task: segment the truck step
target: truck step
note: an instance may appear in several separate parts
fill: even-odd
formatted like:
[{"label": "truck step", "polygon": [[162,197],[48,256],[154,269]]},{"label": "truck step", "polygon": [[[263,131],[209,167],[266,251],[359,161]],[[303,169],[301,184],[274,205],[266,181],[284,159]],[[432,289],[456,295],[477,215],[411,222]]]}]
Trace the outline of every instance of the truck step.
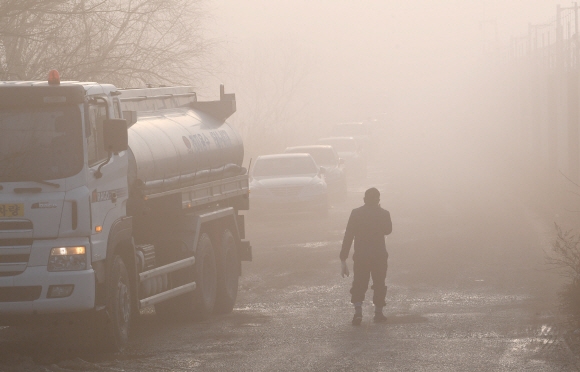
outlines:
[{"label": "truck step", "polygon": [[195,290],[196,286],[196,282],[192,282],[169,290],[155,295],[144,299],[140,300],[140,309],[166,300]]},{"label": "truck step", "polygon": [[168,264],[154,269],[143,272],[139,274],[140,282],[142,282],[148,279],[161,275],[176,271],[183,268],[195,265],[195,257],[190,257],[185,259]]}]

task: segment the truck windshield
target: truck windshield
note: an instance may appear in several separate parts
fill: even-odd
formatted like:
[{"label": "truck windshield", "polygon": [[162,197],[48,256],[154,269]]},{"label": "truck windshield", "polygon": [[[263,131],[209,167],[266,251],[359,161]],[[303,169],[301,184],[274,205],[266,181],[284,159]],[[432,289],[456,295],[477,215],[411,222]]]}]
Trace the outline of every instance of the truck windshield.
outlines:
[{"label": "truck windshield", "polygon": [[81,112],[78,106],[65,106],[43,107],[35,108],[25,107],[0,110],[0,182],[45,180],[65,178],[77,174],[82,168],[83,162]]}]

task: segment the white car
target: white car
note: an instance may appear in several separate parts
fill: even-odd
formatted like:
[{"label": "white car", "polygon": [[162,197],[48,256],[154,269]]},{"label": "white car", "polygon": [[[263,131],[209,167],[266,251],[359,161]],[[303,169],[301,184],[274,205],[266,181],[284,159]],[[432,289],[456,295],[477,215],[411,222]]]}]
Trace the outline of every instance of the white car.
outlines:
[{"label": "white car", "polygon": [[297,212],[312,212],[323,215],[327,215],[329,206],[327,186],[323,177],[324,169],[317,165],[311,155],[303,153],[295,154],[280,154],[259,156],[251,170],[250,193],[250,202],[251,210],[258,213]]},{"label": "white car", "polygon": [[330,197],[334,200],[345,200],[347,195],[347,186],[346,175],[344,167],[344,160],[340,158],[335,150],[332,146],[318,145],[309,145],[307,146],[301,146],[289,147],[285,149],[285,153],[307,153],[311,155],[317,164],[325,169],[324,178],[327,184]]},{"label": "white car", "polygon": [[336,151],[340,158],[344,159],[346,171],[348,177],[366,178],[367,174],[367,162],[365,156],[362,154],[361,149],[354,137],[328,137],[326,138],[321,138],[316,142],[320,145],[331,145]]},{"label": "white car", "polygon": [[369,127],[366,123],[362,122],[345,122],[343,123],[338,123],[333,125],[332,130],[332,135],[336,137],[352,137],[356,140],[358,144],[364,151],[368,151],[371,143],[372,138],[372,134]]}]

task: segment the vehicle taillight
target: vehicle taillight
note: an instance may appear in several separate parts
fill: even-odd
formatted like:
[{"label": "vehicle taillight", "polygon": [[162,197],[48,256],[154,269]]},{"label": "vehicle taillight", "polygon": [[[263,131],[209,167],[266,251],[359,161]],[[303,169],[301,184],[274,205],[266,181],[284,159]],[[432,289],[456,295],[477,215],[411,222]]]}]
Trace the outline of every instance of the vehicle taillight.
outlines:
[{"label": "vehicle taillight", "polygon": [[54,70],[50,70],[48,74],[48,84],[51,85],[60,85],[60,78],[59,73],[57,70],[53,69]]}]

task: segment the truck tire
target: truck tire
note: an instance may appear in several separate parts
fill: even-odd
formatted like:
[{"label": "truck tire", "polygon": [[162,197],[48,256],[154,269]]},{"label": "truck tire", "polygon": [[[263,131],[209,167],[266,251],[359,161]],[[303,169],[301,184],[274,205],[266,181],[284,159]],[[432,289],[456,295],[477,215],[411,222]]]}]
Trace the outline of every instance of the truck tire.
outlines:
[{"label": "truck tire", "polygon": [[128,273],[124,262],[120,255],[116,255],[113,260],[106,285],[107,296],[105,324],[99,322],[94,326],[98,327],[100,350],[107,352],[114,352],[121,351],[127,343],[132,320],[131,287]]},{"label": "truck tire", "polygon": [[[200,237],[195,257],[195,263],[193,268],[187,268],[174,273],[170,274],[170,287],[176,287],[194,281],[196,284],[196,290],[154,305],[156,314],[161,318],[167,321],[184,320],[189,320],[193,319],[200,320],[206,319],[213,313],[216,301],[217,283],[217,270],[214,251],[212,243],[208,235],[204,232]],[[169,257],[171,261],[185,258],[175,253]]]},{"label": "truck tire", "polygon": [[195,275],[196,288],[193,293],[194,297],[194,315],[200,320],[207,319],[213,313],[216,301],[217,293],[217,271],[215,254],[211,240],[207,234],[203,233],[199,240],[195,256]]},{"label": "truck tire", "polygon": [[220,255],[220,261],[218,265],[217,288],[217,295],[215,309],[215,313],[222,314],[230,313],[233,309],[237,298],[239,277],[239,272],[240,264],[237,251],[237,247],[235,239],[232,233],[226,229],[222,234],[221,238]]}]

